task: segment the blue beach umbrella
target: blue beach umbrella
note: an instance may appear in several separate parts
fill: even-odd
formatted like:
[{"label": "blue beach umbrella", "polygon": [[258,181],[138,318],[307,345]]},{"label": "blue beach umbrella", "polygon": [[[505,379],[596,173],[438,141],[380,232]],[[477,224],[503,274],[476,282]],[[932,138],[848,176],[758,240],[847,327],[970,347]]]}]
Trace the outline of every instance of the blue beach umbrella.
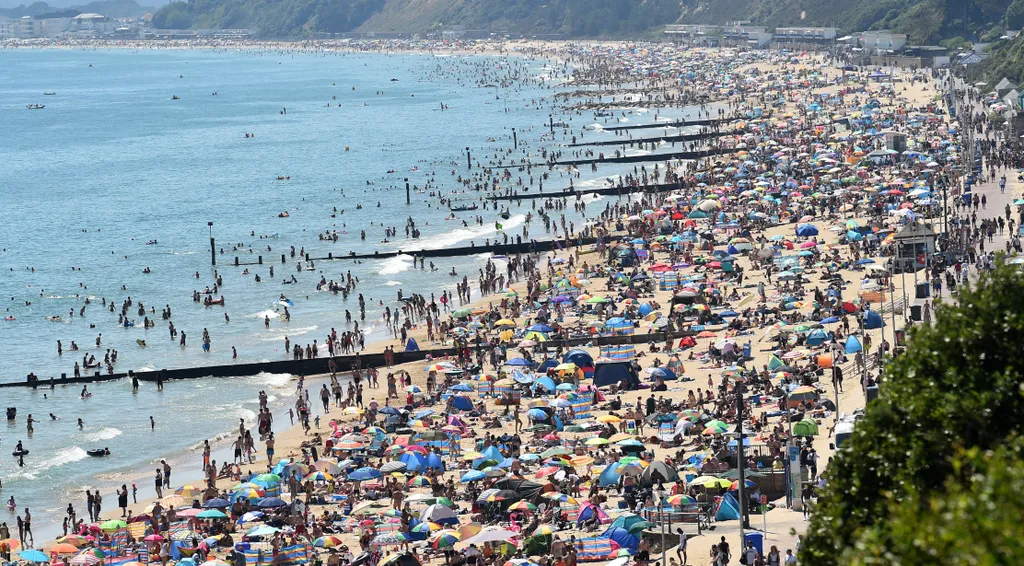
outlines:
[{"label": "blue beach umbrella", "polygon": [[365,481],[381,477],[382,473],[378,470],[373,468],[366,467],[360,468],[348,475],[347,479],[350,481]]}]

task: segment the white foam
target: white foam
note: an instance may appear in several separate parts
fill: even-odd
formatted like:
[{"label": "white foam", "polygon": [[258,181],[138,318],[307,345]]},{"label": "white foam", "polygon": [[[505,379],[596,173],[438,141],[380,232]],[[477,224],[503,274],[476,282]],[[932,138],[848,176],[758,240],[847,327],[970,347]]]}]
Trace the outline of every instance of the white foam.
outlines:
[{"label": "white foam", "polygon": [[70,446],[72,447],[63,448],[59,450],[48,459],[35,463],[32,467],[37,470],[41,469],[45,470],[61,466],[85,459],[88,456],[85,450],[77,446]]},{"label": "white foam", "polygon": [[402,284],[401,282],[392,280],[385,283],[386,286],[397,286]]},{"label": "white foam", "polygon": [[318,329],[319,327],[315,325],[314,326],[293,328],[284,328],[274,332],[264,332],[256,335],[260,341],[269,342],[275,342],[273,341],[283,342],[285,337],[289,337],[302,336]]},{"label": "white foam", "polygon": [[280,387],[289,383],[294,377],[292,374],[284,373],[279,374],[264,372],[260,372],[254,376],[258,381],[265,385],[273,387]]},{"label": "white foam", "polygon": [[585,128],[590,130],[597,131],[603,131],[604,129],[602,125],[598,123],[597,123],[586,126]]},{"label": "white foam", "polygon": [[263,319],[267,317],[274,319],[280,317],[280,313],[273,310],[268,309],[254,314],[248,315],[248,318],[252,318]]},{"label": "white foam", "polygon": [[104,440],[110,440],[124,433],[120,429],[109,427],[104,427],[95,432],[87,433],[81,435],[82,439],[87,442],[96,442]]},{"label": "white foam", "polygon": [[[432,238],[430,243],[424,246],[424,249],[437,249],[453,247],[461,242],[472,240],[479,245],[484,245],[487,238],[499,232],[493,223],[486,223],[482,225],[477,225],[453,230]],[[503,226],[503,231],[510,234],[510,239],[514,238],[513,229],[518,227],[525,223],[526,216],[522,214],[517,214],[506,220],[497,221]]]},{"label": "white foam", "polygon": [[385,260],[379,263],[378,274],[385,275],[394,275],[411,269],[414,265],[414,257],[406,254],[401,254]]}]

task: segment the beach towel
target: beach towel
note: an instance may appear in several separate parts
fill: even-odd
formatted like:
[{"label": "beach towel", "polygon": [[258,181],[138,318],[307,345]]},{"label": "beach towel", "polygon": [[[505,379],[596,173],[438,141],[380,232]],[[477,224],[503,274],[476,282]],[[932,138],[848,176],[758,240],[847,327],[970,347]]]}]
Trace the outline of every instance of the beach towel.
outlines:
[{"label": "beach towel", "polygon": [[618,550],[619,545],[610,539],[601,537],[588,537],[579,539],[576,546],[577,550],[577,559],[582,562],[591,562],[607,560],[609,555]]}]

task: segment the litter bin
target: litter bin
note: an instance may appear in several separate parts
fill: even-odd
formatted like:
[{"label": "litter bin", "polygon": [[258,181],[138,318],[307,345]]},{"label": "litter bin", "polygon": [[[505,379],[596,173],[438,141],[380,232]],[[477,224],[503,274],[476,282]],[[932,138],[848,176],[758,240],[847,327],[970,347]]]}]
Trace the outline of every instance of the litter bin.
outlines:
[{"label": "litter bin", "polygon": [[912,321],[919,322],[923,320],[922,309],[922,305],[915,304],[910,306],[910,316]]},{"label": "litter bin", "polygon": [[926,280],[925,282],[920,282],[915,285],[915,299],[927,299],[930,295],[930,288],[929,284]]},{"label": "litter bin", "polygon": [[[746,548],[746,544],[752,542],[754,546],[762,556],[764,555],[763,546],[763,533],[759,532],[745,532],[744,535],[744,548]],[[742,549],[740,552],[743,553]]]}]

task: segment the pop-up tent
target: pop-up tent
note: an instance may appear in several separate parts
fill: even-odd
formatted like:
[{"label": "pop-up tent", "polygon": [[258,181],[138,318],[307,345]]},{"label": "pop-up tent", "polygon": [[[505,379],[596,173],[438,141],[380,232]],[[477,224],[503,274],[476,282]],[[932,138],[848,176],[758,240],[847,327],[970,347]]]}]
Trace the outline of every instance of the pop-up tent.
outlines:
[{"label": "pop-up tent", "polygon": [[417,343],[412,337],[408,338],[405,350],[407,352],[416,352],[420,350]]},{"label": "pop-up tent", "polygon": [[585,521],[591,520],[596,515],[602,524],[606,524],[611,522],[611,519],[604,510],[600,509],[600,507],[590,503],[586,503],[582,506],[576,522],[578,528]]},{"label": "pop-up tent", "polygon": [[884,323],[880,314],[871,310],[864,311],[864,329],[877,329],[883,327]]},{"label": "pop-up tent", "polygon": [[727,492],[721,499],[716,514],[716,521],[731,520],[738,520],[740,517],[738,504],[731,492]]},{"label": "pop-up tent", "polygon": [[594,379],[595,386],[600,387],[608,386],[622,382],[626,382],[626,389],[631,390],[637,389],[640,384],[640,380],[631,364],[627,362],[603,362],[597,364]]},{"label": "pop-up tent", "polygon": [[611,527],[601,534],[603,537],[608,538],[619,544],[621,548],[629,549],[633,551],[637,551],[640,542],[638,537],[630,532],[626,529],[621,527]]}]

